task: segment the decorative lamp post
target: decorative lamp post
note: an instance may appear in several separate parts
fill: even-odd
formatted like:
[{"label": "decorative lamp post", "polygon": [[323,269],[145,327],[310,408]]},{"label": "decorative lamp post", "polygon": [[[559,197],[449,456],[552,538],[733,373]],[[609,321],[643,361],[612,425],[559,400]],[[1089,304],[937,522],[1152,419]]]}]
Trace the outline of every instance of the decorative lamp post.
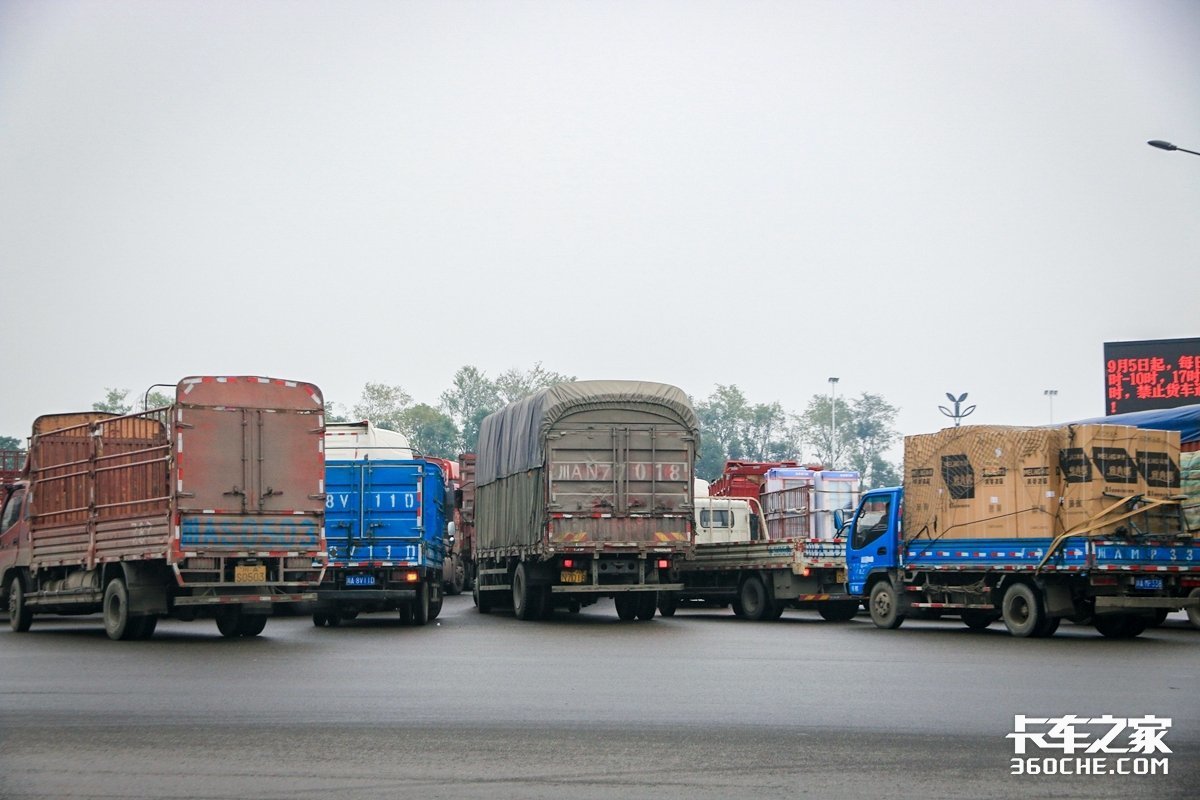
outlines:
[{"label": "decorative lamp post", "polygon": [[968,394],[964,393],[957,397],[951,393],[946,393],[946,397],[953,403],[953,411],[944,406],[939,406],[939,410],[945,415],[955,420],[955,427],[959,427],[962,419],[970,415],[977,408],[974,404],[963,410],[961,406],[962,402],[966,400]]},{"label": "decorative lamp post", "polygon": [[829,377],[828,381],[830,385],[831,399],[831,443],[830,462],[829,467],[832,469],[836,468],[836,386],[839,380],[839,377]]},{"label": "decorative lamp post", "polygon": [[1054,398],[1059,392],[1055,389],[1048,389],[1044,391],[1044,396],[1049,397],[1050,424],[1053,425],[1054,421],[1053,404]]},{"label": "decorative lamp post", "polygon": [[1169,142],[1158,140],[1151,140],[1146,143],[1153,147],[1169,151],[1178,151],[1188,153],[1195,155],[1200,155],[1200,152],[1194,151],[1179,147]]}]

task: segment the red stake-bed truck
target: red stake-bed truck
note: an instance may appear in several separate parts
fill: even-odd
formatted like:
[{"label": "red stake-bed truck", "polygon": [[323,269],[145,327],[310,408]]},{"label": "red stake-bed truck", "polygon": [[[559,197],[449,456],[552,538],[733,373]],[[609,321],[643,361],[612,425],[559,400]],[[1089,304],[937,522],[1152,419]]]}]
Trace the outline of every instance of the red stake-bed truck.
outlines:
[{"label": "red stake-bed truck", "polygon": [[102,614],[106,632],[111,639],[149,638],[161,616],[189,619],[212,616],[225,637],[259,635],[274,603],[313,601],[325,559],[324,506],[323,400],[312,384],[257,377],[191,377],[179,382],[172,406],[121,416],[99,412],[42,416],[35,422],[23,478],[7,493],[0,522],[0,580],[14,632],[28,631],[35,614]]}]

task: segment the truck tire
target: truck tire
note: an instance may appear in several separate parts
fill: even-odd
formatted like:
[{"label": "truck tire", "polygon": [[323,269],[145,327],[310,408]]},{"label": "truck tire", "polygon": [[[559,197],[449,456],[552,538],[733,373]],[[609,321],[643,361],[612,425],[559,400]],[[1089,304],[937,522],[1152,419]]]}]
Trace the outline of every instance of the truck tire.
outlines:
[{"label": "truck tire", "polygon": [[646,621],[652,620],[657,609],[657,592],[644,592],[638,594],[637,618]]},{"label": "truck tire", "polygon": [[1033,636],[1036,638],[1047,638],[1053,636],[1059,627],[1062,618],[1055,617],[1051,617],[1043,611],[1043,616]]},{"label": "truck tire", "polygon": [[130,625],[134,628],[130,636],[130,640],[146,640],[151,638],[157,626],[158,620],[158,615],[154,614],[150,614],[132,618]]},{"label": "truck tire", "polygon": [[872,587],[869,599],[869,610],[873,623],[880,629],[896,629],[900,627],[905,619],[905,615],[900,613],[899,600],[896,590],[889,580],[881,580]]},{"label": "truck tire", "polygon": [[673,617],[678,607],[678,596],[673,592],[658,592],[658,610],[660,615],[666,618]]},{"label": "truck tire", "polygon": [[846,622],[854,618],[857,614],[859,609],[859,605],[858,601],[837,601],[822,603],[818,608],[819,615],[824,619],[831,622]]},{"label": "truck tire", "polygon": [[[1200,608],[1187,608],[1186,613],[1189,621],[1194,628],[1200,629]],[[1188,596],[1190,598],[1195,598],[1200,597],[1200,586],[1192,589]]]},{"label": "truck tire", "polygon": [[989,611],[975,610],[963,610],[961,617],[963,622],[970,630],[985,630],[994,622],[1000,618],[994,613]]},{"label": "truck tire", "polygon": [[1036,636],[1040,628],[1044,625],[1045,611],[1038,591],[1033,587],[1024,583],[1014,583],[1007,588],[1002,601],[1002,617],[1005,625],[1011,635],[1015,637],[1024,638]]},{"label": "truck tire", "polygon": [[427,624],[430,618],[430,602],[429,583],[423,582],[417,586],[417,595],[411,606],[412,612],[411,624],[418,626],[423,626]]},{"label": "truck tire", "polygon": [[241,613],[239,606],[222,606],[217,609],[215,613],[215,621],[218,629],[221,635],[226,638],[236,638],[240,637],[239,628]]},{"label": "truck tire", "polygon": [[255,637],[262,633],[267,623],[268,615],[264,614],[256,614],[240,613],[237,625],[237,635],[240,637],[250,638]]},{"label": "truck tire", "polygon": [[537,596],[537,590],[530,586],[528,580],[528,572],[525,564],[522,562],[517,564],[512,577],[512,597],[514,613],[519,620],[530,620],[537,618],[539,605]]},{"label": "truck tire", "polygon": [[438,597],[430,602],[429,611],[429,621],[435,620],[439,616],[443,606],[444,600],[444,596],[440,593]]},{"label": "truck tire", "polygon": [[630,621],[636,619],[638,608],[638,602],[636,597],[631,593],[625,592],[616,595],[614,598],[614,603],[618,617],[623,621]]},{"label": "truck tire", "polygon": [[135,638],[135,634],[139,625],[129,613],[129,604],[128,591],[124,579],[116,576],[108,582],[104,593],[102,607],[105,630],[108,637],[112,640],[129,640]]},{"label": "truck tire", "polygon": [[744,618],[753,621],[764,620],[769,614],[772,602],[762,581],[757,575],[750,575],[743,581],[739,591],[739,598]]},{"label": "truck tire", "polygon": [[481,590],[478,579],[477,578],[472,588],[473,597],[475,605],[480,614],[489,614],[493,606],[493,601],[490,593]]},{"label": "truck tire", "polygon": [[1130,614],[1111,614],[1096,616],[1093,623],[1097,630],[1106,638],[1122,639],[1135,638],[1145,631],[1148,623],[1148,618]]},{"label": "truck tire", "polygon": [[20,574],[15,574],[10,580],[7,588],[9,620],[11,630],[19,633],[26,632],[30,629],[33,615],[32,611],[25,602],[25,591]]},{"label": "truck tire", "polygon": [[461,559],[457,557],[453,557],[451,573],[451,579],[445,583],[445,588],[446,594],[453,595],[458,595],[462,593],[466,582],[465,567]]}]

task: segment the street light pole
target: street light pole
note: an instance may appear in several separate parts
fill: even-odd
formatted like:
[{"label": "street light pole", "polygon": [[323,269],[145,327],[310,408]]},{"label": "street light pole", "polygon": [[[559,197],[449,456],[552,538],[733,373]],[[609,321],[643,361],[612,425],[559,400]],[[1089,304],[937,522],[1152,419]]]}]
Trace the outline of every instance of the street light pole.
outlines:
[{"label": "street light pole", "polygon": [[831,443],[830,462],[829,467],[832,469],[836,468],[836,386],[839,380],[839,377],[829,377],[828,379],[831,389]]},{"label": "street light pole", "polygon": [[1053,425],[1054,421],[1054,417],[1053,408],[1054,398],[1059,392],[1055,389],[1046,389],[1043,394],[1049,398],[1050,418],[1050,424]]},{"label": "street light pole", "polygon": [[1150,140],[1146,143],[1153,147],[1169,151],[1178,151],[1200,156],[1200,152],[1194,151],[1179,147],[1169,142],[1158,140]]}]

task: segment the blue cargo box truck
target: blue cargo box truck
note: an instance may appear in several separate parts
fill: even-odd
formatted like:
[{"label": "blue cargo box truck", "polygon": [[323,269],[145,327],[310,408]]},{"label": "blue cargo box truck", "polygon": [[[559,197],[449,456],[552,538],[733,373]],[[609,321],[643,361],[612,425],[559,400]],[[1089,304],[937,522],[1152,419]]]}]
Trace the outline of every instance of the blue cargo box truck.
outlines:
[{"label": "blue cargo box truck", "polygon": [[444,476],[438,465],[419,460],[366,459],[326,461],[326,534],[329,558],[326,575],[318,590],[313,619],[315,626],[334,626],[368,612],[399,611],[400,621],[421,626],[439,615],[442,604],[442,577],[447,519]]}]

